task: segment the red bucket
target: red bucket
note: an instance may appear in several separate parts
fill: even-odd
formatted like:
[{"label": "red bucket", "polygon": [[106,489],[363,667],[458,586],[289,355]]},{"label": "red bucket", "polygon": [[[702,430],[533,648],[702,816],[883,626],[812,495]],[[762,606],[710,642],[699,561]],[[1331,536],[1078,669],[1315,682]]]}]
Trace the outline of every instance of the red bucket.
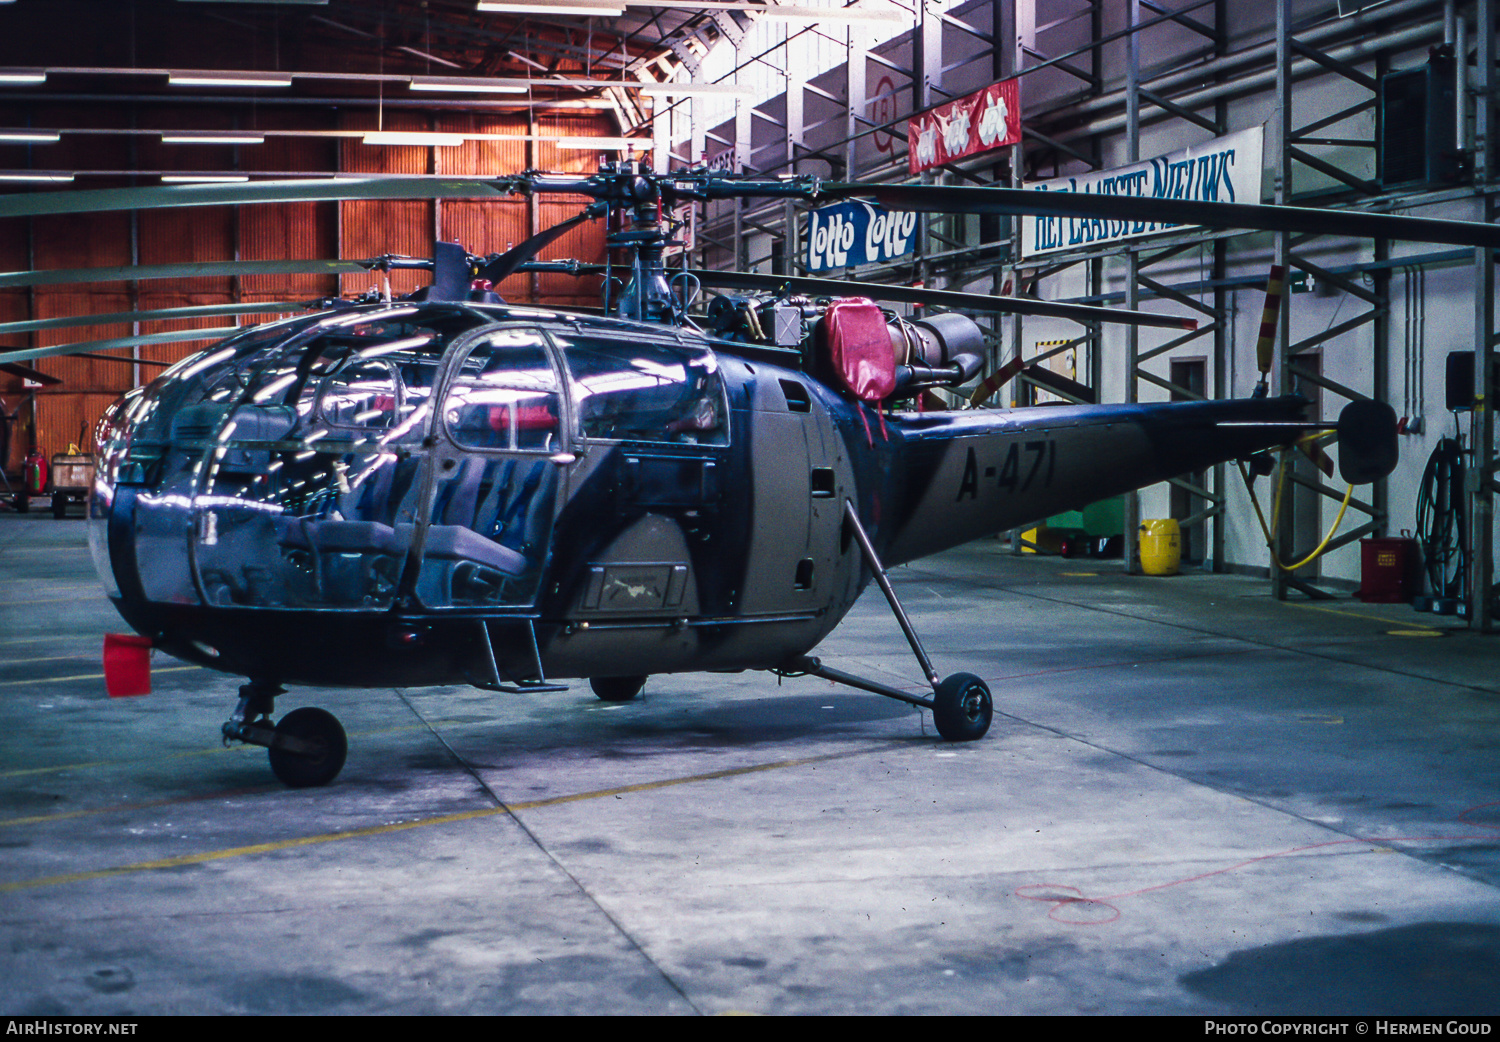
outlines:
[{"label": "red bucket", "polygon": [[151,638],[132,634],[106,634],[104,639],[103,665],[108,695],[113,698],[146,695],[151,693],[150,676],[150,654],[152,645]]}]

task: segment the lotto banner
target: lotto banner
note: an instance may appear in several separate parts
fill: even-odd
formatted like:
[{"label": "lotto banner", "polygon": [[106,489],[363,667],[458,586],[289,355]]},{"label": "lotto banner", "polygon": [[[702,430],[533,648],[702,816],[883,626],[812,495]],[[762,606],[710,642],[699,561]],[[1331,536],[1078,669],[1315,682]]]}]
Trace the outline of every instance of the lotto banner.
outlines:
[{"label": "lotto banner", "polygon": [[975,93],[927,111],[908,120],[908,147],[909,171],[913,175],[964,157],[1017,143],[1022,135],[1018,80],[1010,79],[994,84]]},{"label": "lotto banner", "polygon": [[806,247],[806,268],[810,272],[888,261],[913,252],[917,216],[915,212],[888,212],[878,205],[856,200],[825,207],[809,212],[802,229],[802,239]]}]

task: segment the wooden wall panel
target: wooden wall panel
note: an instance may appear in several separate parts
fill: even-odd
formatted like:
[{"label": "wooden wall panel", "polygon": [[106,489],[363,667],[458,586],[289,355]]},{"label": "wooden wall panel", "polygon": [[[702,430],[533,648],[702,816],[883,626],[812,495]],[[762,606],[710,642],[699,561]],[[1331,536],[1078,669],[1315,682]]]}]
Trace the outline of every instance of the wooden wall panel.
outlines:
[{"label": "wooden wall panel", "polygon": [[[126,171],[139,168],[136,159],[137,136],[101,134],[63,134],[57,143],[33,146],[32,161],[35,167],[41,169],[83,171]],[[32,124],[39,127],[127,128],[132,125],[129,111],[120,106],[106,105],[37,105]],[[74,187],[116,187],[130,184],[130,178],[108,179],[89,177],[86,183],[78,182]]]},{"label": "wooden wall panel", "polygon": [[[309,202],[240,207],[240,253],[243,260],[297,260],[334,258],[337,253],[338,204]],[[337,275],[307,274],[244,275],[240,280],[241,298],[255,293],[257,299],[308,299],[336,295],[339,291]]]},{"label": "wooden wall panel", "polygon": [[36,402],[37,445],[49,460],[53,454],[67,452],[74,444],[83,452],[92,452],[94,431],[105,410],[119,395],[109,393],[71,394],[39,395]]},{"label": "wooden wall panel", "polygon": [[[0,291],[0,323],[20,322],[30,319],[30,300],[27,291],[22,289]],[[31,346],[30,334],[22,332],[0,335],[0,350],[7,350]],[[0,374],[0,389],[6,388],[7,375]]]},{"label": "wooden wall panel", "polygon": [[[519,173],[526,168],[526,142],[518,140],[468,140],[461,146],[436,149],[436,171],[441,174],[465,176],[496,177]],[[435,120],[434,130],[445,132],[524,135],[528,125],[525,114],[443,114]]]},{"label": "wooden wall panel", "polygon": [[[140,264],[147,265],[196,262],[230,262],[235,258],[236,207],[191,207],[187,208],[141,211],[139,217],[139,244]],[[160,295],[177,292],[188,294],[216,294],[226,301],[231,291],[231,277],[221,276],[178,280],[152,280],[141,288],[142,294]]]},{"label": "wooden wall panel", "polygon": [[[259,204],[239,207],[239,243],[241,260],[326,259],[338,257],[338,203]],[[260,145],[240,149],[241,170],[336,172],[340,155],[338,138],[269,137]],[[311,274],[253,275],[240,280],[241,299],[308,299],[339,294],[338,277]],[[312,130],[332,129],[336,121],[326,114],[280,113],[276,118],[277,127]]]},{"label": "wooden wall panel", "polygon": [[[340,172],[400,174],[425,174],[431,172],[431,149],[426,145],[406,146],[384,146],[366,145],[360,137],[340,137]],[[388,131],[432,131],[431,121],[423,114],[404,111],[387,111],[379,122],[379,128]],[[376,114],[360,112],[343,114],[339,129],[348,130],[373,131],[377,129]]]},{"label": "wooden wall panel", "polygon": [[[23,420],[15,423],[9,450],[0,462],[0,467],[11,473],[18,471],[24,458],[25,433],[23,428],[24,418],[28,416],[26,390],[20,377],[0,372],[0,411],[8,416],[20,410]],[[29,317],[29,303],[24,291],[0,291],[0,322],[24,321]],[[0,348],[29,346],[29,334],[21,333],[0,337]]]},{"label": "wooden wall panel", "polygon": [[30,270],[27,218],[0,218],[0,271],[7,272]]},{"label": "wooden wall panel", "polygon": [[[433,206],[430,200],[395,200],[365,201],[342,202],[342,257],[349,259],[368,259],[387,254],[431,258],[433,246]],[[398,269],[390,274],[391,292],[395,295],[407,293],[431,282],[430,272]],[[382,277],[377,271],[340,275],[341,293],[355,295],[380,286]]]},{"label": "wooden wall panel", "polygon": [[[130,215],[124,211],[93,214],[62,214],[35,218],[35,267],[40,270],[123,266],[131,264],[131,246]],[[75,286],[40,286],[35,289],[39,296],[51,292],[77,293],[81,287]],[[123,283],[85,284],[82,288],[110,292],[120,291]]]},{"label": "wooden wall panel", "polygon": [[[59,355],[36,360],[34,367],[63,380],[62,385],[45,387],[38,393],[44,396],[92,391],[104,392],[114,387],[119,376],[112,363]],[[47,319],[130,311],[130,296],[122,292],[78,292],[55,292],[37,296],[37,319]],[[35,346],[42,347],[128,336],[132,332],[130,323],[114,323],[106,325],[73,326],[36,331]]]},{"label": "wooden wall panel", "polygon": [[[341,202],[341,259],[368,259],[389,253],[417,257],[431,257],[435,225],[433,201],[405,200]],[[363,173],[424,174],[430,172],[431,148],[424,146],[369,146],[358,138],[341,138],[340,143],[340,167],[342,171]],[[383,130],[431,130],[430,120],[418,113],[387,112],[381,124]],[[392,295],[410,292],[431,281],[427,272],[409,271],[392,272],[390,282]],[[362,273],[340,276],[341,294],[356,295],[381,284],[380,275]],[[376,130],[373,114],[351,113],[342,118],[343,129]]]},{"label": "wooden wall panel", "polygon": [[[538,259],[575,259],[585,263],[602,263],[605,258],[605,222],[602,218],[582,223],[575,227],[544,249]],[[536,281],[538,300],[557,305],[592,306],[599,304],[602,279],[598,277],[581,278],[560,274],[539,274]],[[544,200],[539,204],[539,223],[544,229],[579,214],[582,203]]]},{"label": "wooden wall panel", "polygon": [[[536,142],[536,164],[539,169],[563,173],[591,174],[598,171],[601,157],[608,159],[620,158],[620,153],[561,145],[554,141]],[[600,113],[582,112],[577,114],[547,113],[538,123],[538,134],[545,137],[584,138],[616,135],[609,117]]]}]

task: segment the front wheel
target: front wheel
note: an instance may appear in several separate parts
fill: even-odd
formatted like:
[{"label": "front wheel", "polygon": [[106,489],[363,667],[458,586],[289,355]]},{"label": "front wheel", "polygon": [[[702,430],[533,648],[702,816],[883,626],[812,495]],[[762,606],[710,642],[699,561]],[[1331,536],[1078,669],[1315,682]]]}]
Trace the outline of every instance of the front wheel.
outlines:
[{"label": "front wheel", "polygon": [[993,711],[990,691],[982,679],[971,674],[959,673],[951,676],[941,682],[935,691],[933,711],[934,722],[940,735],[947,741],[972,741],[983,737],[990,727]]},{"label": "front wheel", "polygon": [[642,690],[647,680],[647,676],[624,676],[622,677],[594,677],[589,679],[590,687],[599,699],[610,702],[624,702],[633,700]]},{"label": "front wheel", "polygon": [[273,741],[268,751],[271,769],[277,778],[291,788],[317,787],[328,784],[337,776],[345,762],[347,751],[347,736],[335,715],[319,708],[303,707],[286,714],[276,726]]}]

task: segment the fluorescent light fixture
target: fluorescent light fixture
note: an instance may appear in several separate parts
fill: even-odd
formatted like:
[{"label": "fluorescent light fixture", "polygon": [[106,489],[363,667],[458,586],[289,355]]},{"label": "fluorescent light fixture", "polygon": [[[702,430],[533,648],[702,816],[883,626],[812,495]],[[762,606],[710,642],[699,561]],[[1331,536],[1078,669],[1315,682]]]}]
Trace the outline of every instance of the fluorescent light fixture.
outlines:
[{"label": "fluorescent light fixture", "polygon": [[0,70],[0,85],[24,85],[39,84],[46,81],[48,74],[44,71],[18,70]]},{"label": "fluorescent light fixture", "polygon": [[903,11],[889,8],[871,9],[856,7],[827,7],[784,5],[774,3],[753,3],[742,0],[619,0],[627,7],[650,7],[708,12],[715,11],[738,11],[755,14],[765,18],[780,20],[892,22],[911,21],[911,15]]},{"label": "fluorescent light fixture", "polygon": [[462,134],[404,131],[392,131],[390,132],[369,132],[363,135],[363,143],[367,145],[388,146],[413,145],[451,147],[462,145],[466,139]]},{"label": "fluorescent light fixture", "polygon": [[653,83],[627,83],[621,82],[619,86],[635,89],[644,95],[652,96],[681,97],[696,95],[729,95],[750,97],[755,95],[754,88],[734,84],[712,83],[714,84],[665,82]]},{"label": "fluorescent light fixture", "polygon": [[189,174],[173,175],[163,174],[160,179],[164,183],[233,183],[248,182],[250,179],[248,175],[207,174]]},{"label": "fluorescent light fixture", "polygon": [[178,86],[249,87],[289,87],[293,83],[291,74],[275,73],[232,72],[182,72],[169,74],[169,85]]},{"label": "fluorescent light fixture", "polygon": [[585,150],[589,149],[608,150],[624,150],[640,148],[651,149],[653,142],[648,139],[635,139],[616,137],[576,137],[572,138],[559,138],[554,142],[558,148]]},{"label": "fluorescent light fixture", "polygon": [[482,0],[477,5],[477,11],[504,13],[536,13],[558,15],[563,14],[581,17],[618,17],[624,14],[623,4],[618,1],[611,5],[608,0],[597,3],[572,3],[559,0],[550,3],[524,2],[510,2],[506,0]]},{"label": "fluorescent light fixture", "polygon": [[264,134],[223,132],[164,132],[161,139],[163,143],[182,144],[228,144],[235,145],[264,143]]},{"label": "fluorescent light fixture", "polygon": [[495,93],[518,94],[526,93],[527,87],[523,85],[479,78],[451,77],[413,77],[410,82],[410,90],[418,91],[472,93]]},{"label": "fluorescent light fixture", "polygon": [[75,174],[69,173],[65,174],[49,173],[0,173],[0,182],[36,182],[59,183],[73,182]]},{"label": "fluorescent light fixture", "polygon": [[56,132],[8,130],[0,130],[0,142],[49,143],[54,143],[60,140],[60,134]]}]

